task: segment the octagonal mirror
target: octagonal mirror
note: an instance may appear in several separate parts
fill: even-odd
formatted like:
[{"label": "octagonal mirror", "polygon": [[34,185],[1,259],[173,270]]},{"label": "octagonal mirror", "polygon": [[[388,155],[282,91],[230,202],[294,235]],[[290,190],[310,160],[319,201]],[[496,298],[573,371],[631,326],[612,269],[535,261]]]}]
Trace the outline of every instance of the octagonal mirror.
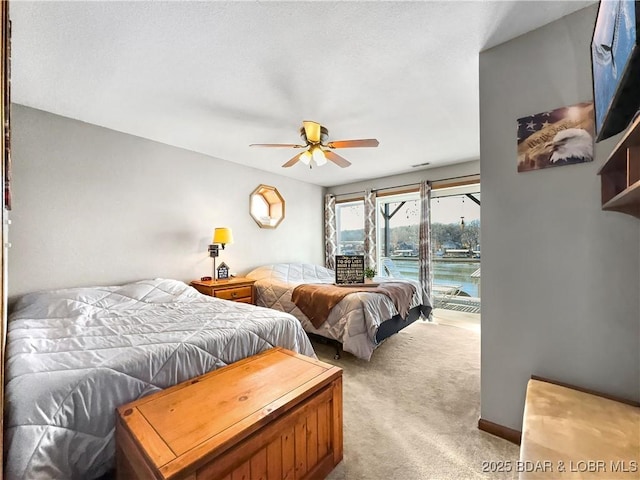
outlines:
[{"label": "octagonal mirror", "polygon": [[252,217],[261,228],[275,228],[283,221],[285,214],[285,200],[275,187],[261,184],[250,194],[250,213]]}]

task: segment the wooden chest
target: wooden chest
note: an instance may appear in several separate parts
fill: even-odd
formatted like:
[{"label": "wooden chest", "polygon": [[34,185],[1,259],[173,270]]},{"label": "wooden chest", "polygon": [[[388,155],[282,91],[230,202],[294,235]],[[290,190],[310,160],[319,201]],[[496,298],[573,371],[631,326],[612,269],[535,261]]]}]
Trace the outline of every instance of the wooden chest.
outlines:
[{"label": "wooden chest", "polygon": [[341,461],[343,453],[342,398],[342,369],[281,348],[274,348],[118,408],[116,430],[118,479],[258,480],[291,479],[322,479]]}]

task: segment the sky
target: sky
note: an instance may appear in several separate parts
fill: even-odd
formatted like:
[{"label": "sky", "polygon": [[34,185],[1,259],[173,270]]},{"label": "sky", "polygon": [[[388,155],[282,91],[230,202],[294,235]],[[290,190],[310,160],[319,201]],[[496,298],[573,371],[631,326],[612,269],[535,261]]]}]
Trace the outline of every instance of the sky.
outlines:
[{"label": "sky", "polygon": [[461,215],[465,217],[465,222],[480,218],[480,206],[467,197],[463,195],[459,196],[445,197],[433,199],[431,205],[431,223],[442,223],[446,224],[453,223],[459,223]]}]

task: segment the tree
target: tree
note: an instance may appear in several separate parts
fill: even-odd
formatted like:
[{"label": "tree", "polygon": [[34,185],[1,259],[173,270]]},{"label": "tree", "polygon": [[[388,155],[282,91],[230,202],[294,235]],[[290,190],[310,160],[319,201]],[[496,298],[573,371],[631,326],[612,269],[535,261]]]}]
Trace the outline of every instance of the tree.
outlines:
[{"label": "tree", "polygon": [[[436,251],[444,249],[444,244],[450,244],[457,248],[462,248],[475,250],[480,242],[480,220],[475,219],[465,223],[464,227],[458,223],[445,224],[439,223],[432,224],[431,231],[432,251]],[[397,249],[417,249],[419,244],[419,224],[395,227],[390,229],[390,245],[389,251],[391,255]],[[360,242],[364,241],[364,229],[357,229],[355,230],[347,230],[340,232],[340,242],[346,242],[355,241]],[[384,238],[379,238],[380,246],[384,248]]]},{"label": "tree", "polygon": [[463,248],[468,248],[474,250],[476,249],[480,242],[480,220],[473,220],[466,224],[463,231],[461,235],[461,241]]}]

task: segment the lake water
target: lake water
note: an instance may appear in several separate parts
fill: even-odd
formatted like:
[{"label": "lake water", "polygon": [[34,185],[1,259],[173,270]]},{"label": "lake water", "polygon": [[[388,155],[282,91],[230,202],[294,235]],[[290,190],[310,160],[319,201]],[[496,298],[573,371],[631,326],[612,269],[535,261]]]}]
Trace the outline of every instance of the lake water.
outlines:
[{"label": "lake water", "polygon": [[[451,285],[461,285],[463,291],[472,297],[480,297],[479,292],[479,286],[480,278],[472,278],[471,274],[475,272],[480,266],[480,262],[448,261],[437,260],[432,262],[434,270],[434,284]],[[393,258],[393,262],[397,266],[401,273],[409,278],[418,280],[418,271],[419,269],[417,260],[409,259]]]}]

